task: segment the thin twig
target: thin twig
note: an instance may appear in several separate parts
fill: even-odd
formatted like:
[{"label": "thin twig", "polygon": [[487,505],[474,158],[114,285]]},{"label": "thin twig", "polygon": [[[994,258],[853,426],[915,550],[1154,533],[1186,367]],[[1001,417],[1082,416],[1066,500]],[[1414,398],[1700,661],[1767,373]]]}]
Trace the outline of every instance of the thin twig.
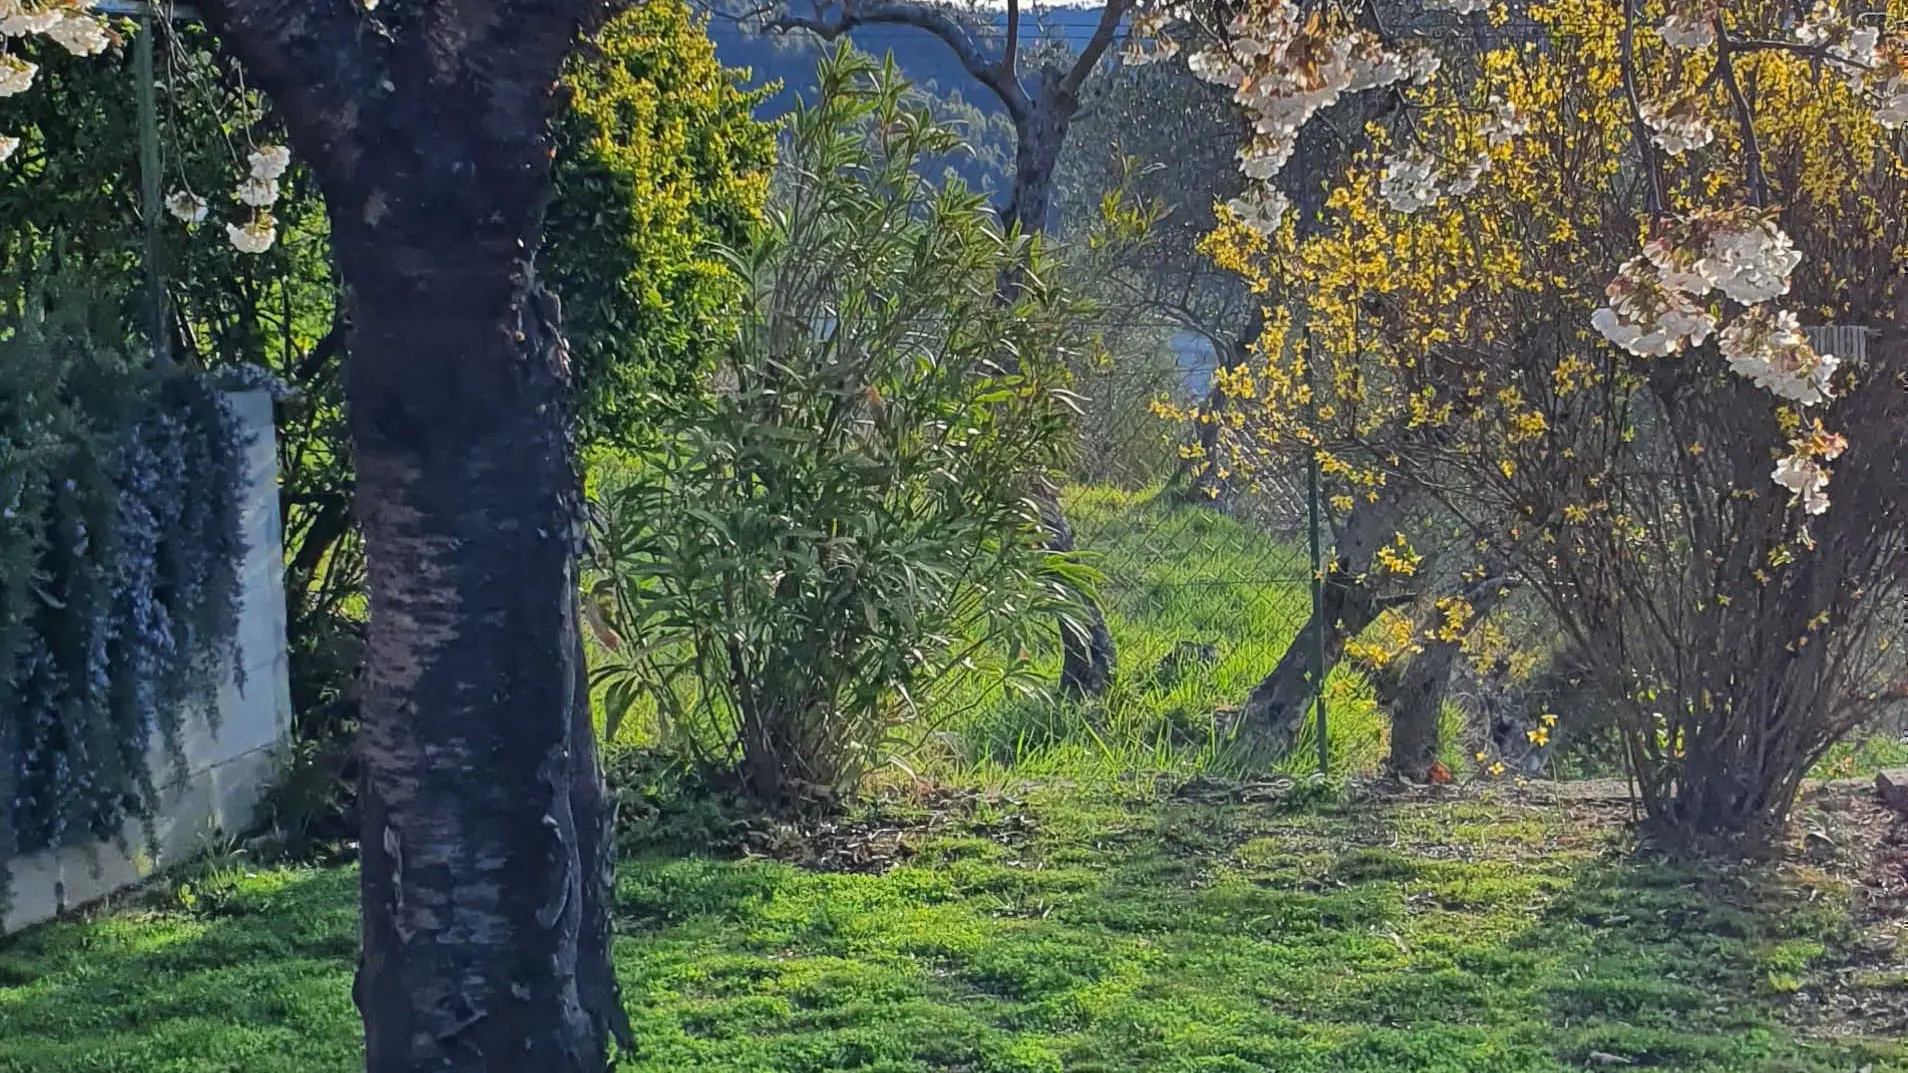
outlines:
[{"label": "thin twig", "polygon": [[1717,40],[1717,69],[1722,83],[1732,102],[1740,130],[1745,178],[1750,190],[1751,203],[1761,208],[1768,203],[1767,183],[1762,164],[1762,156],[1755,128],[1753,112],[1736,76],[1734,64],[1735,44],[1727,34],[1720,14],[1715,21]]},{"label": "thin twig", "polygon": [[1634,0],[1624,0],[1624,25],[1620,36],[1624,86],[1630,107],[1633,135],[1637,141],[1650,182],[1649,188],[1652,216],[1660,219],[1667,211],[1668,200],[1664,182],[1648,129],[1641,116],[1641,102],[1636,80],[1634,43],[1635,11]]}]

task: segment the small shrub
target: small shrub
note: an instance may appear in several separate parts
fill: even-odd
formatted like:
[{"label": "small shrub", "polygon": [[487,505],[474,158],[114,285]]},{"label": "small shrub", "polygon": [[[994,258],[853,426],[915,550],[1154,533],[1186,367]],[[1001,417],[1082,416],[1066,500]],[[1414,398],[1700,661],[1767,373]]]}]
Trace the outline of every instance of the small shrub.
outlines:
[{"label": "small shrub", "polygon": [[[950,675],[1069,607],[1087,576],[1068,557],[1048,551],[1029,482],[1058,468],[1070,421],[1062,387],[1071,305],[1047,284],[1047,264],[1031,243],[1003,236],[982,198],[957,184],[937,190],[921,174],[922,158],[953,151],[959,140],[911,104],[901,81],[844,51],[822,65],[818,102],[793,116],[784,179],[761,245],[737,263],[753,291],[712,396],[676,428],[665,447],[599,490],[593,618],[610,657],[596,673],[610,732],[640,703],[652,704],[666,737],[739,764],[754,795],[776,804],[848,786],[886,758],[893,730],[925,708]],[[1001,298],[1002,280],[1024,280],[1012,302]]]}]

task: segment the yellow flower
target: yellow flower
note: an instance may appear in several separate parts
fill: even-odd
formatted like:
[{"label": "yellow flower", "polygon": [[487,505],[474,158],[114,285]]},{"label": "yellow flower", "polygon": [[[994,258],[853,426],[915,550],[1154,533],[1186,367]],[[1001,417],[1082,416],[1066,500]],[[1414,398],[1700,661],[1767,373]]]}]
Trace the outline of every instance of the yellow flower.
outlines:
[{"label": "yellow flower", "polygon": [[1499,762],[1494,764],[1489,768],[1489,773],[1494,777],[1503,775],[1506,769],[1503,763]]},{"label": "yellow flower", "polygon": [[1558,716],[1552,713],[1545,712],[1540,717],[1545,727],[1554,727],[1558,721]]},{"label": "yellow flower", "polygon": [[1475,760],[1481,763],[1488,758],[1487,752],[1479,750],[1475,755]]},{"label": "yellow flower", "polygon": [[1527,732],[1527,739],[1533,744],[1539,747],[1547,746],[1550,734],[1547,727],[1540,727]]}]

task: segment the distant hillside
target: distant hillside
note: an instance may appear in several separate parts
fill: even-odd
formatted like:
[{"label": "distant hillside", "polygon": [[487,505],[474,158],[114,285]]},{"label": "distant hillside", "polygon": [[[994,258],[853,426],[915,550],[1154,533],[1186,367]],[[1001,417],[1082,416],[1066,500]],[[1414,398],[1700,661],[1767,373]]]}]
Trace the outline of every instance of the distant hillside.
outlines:
[{"label": "distant hillside", "polygon": [[[707,27],[721,60],[729,66],[750,68],[754,85],[780,80],[785,88],[768,104],[770,114],[779,115],[791,108],[796,95],[813,89],[815,60],[828,45],[807,34],[761,35],[744,29],[732,20],[716,18]],[[991,115],[1001,112],[997,100],[974,84],[948,46],[931,33],[911,27],[874,25],[856,28],[850,37],[857,48],[878,58],[892,53],[900,70],[915,84],[938,94],[958,93]],[[1100,6],[1043,8],[1035,21],[1023,21],[1023,52],[1036,37],[1077,47],[1088,39],[1100,16]],[[982,41],[994,53],[1005,32],[1004,13],[994,14],[993,41]],[[985,39],[987,30],[975,36]]]}]

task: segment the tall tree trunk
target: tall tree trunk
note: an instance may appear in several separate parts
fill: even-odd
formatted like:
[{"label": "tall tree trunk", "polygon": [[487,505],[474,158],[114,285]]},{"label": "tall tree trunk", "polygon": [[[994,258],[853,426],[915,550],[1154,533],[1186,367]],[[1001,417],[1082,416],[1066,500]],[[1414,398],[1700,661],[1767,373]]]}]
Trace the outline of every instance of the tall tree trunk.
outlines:
[{"label": "tall tree trunk", "polygon": [[284,116],[294,151],[309,164],[323,191],[351,323],[345,385],[370,586],[368,665],[360,728],[362,951],[355,993],[365,1024],[367,1073],[602,1073],[615,1014],[606,945],[591,935],[603,888],[602,805],[593,746],[578,718],[575,603],[580,501],[567,418],[568,370],[555,305],[536,286],[533,260],[551,187],[549,122],[560,65],[587,22],[605,9],[593,0],[444,0],[377,11],[338,0],[202,0],[206,21]]},{"label": "tall tree trunk", "polygon": [[575,787],[594,774],[594,752],[574,727],[576,498],[553,325],[542,322],[521,262],[481,249],[417,251],[420,262],[440,266],[403,286],[352,287],[355,332],[349,389],[370,583],[369,674],[361,723],[363,943],[362,980],[368,1071],[382,1073],[428,1069],[530,1069],[595,1073],[605,1065],[605,1022],[587,1011],[583,993],[584,886],[602,883],[585,853],[601,828],[601,813],[578,815]]},{"label": "tall tree trunk", "polygon": [[[1274,668],[1250,693],[1239,714],[1237,739],[1255,758],[1272,759],[1289,753],[1323,679],[1342,656],[1346,643],[1374,621],[1387,605],[1365,579],[1378,548],[1393,534],[1397,508],[1390,499],[1374,504],[1361,502],[1349,513],[1323,587],[1323,607],[1315,609]],[[1318,669],[1321,646],[1324,666]]]},{"label": "tall tree trunk", "polygon": [[[1024,121],[1017,124],[1015,172],[1007,201],[1001,211],[1002,222],[1029,235],[1044,235],[1049,215],[1056,168],[1078,101],[1063,88],[1061,73],[1044,69],[1033,104]],[[1073,697],[1098,697],[1110,687],[1118,657],[1100,602],[1089,598],[1082,609],[1080,621],[1062,620],[1059,624],[1063,656],[1060,684],[1063,694]],[[1048,548],[1057,552],[1076,551],[1076,535],[1067,519],[1057,489],[1045,480],[1038,480],[1033,491],[1049,536]],[[1011,299],[1021,285],[1018,279],[1003,281],[1002,296]]]}]

